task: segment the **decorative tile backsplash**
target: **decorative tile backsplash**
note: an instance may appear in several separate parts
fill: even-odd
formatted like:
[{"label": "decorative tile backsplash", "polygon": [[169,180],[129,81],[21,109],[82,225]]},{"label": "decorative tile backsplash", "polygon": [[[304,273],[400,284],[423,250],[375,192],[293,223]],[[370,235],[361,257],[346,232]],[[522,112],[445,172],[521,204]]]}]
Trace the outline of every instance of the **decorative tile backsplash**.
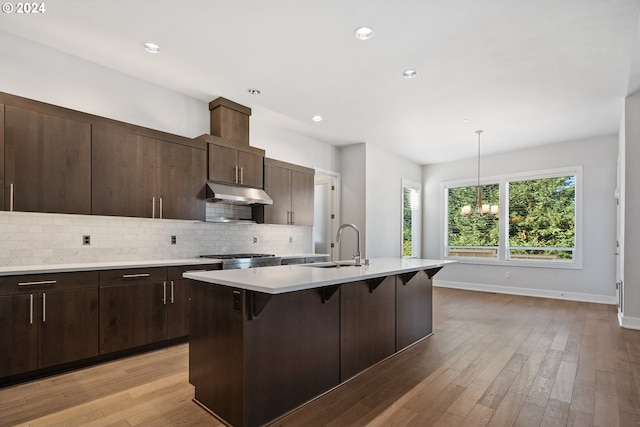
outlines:
[{"label": "decorative tile backsplash", "polygon": [[[306,253],[314,252],[312,227],[256,224],[216,223],[193,221],[77,215],[51,214],[20,212],[0,212],[0,266],[12,266],[96,262],[192,258],[204,254],[243,252],[253,252],[283,254]],[[90,245],[83,245],[83,236],[90,236]],[[176,245],[171,244],[171,237],[176,235]],[[207,209],[207,215],[218,213]]]}]

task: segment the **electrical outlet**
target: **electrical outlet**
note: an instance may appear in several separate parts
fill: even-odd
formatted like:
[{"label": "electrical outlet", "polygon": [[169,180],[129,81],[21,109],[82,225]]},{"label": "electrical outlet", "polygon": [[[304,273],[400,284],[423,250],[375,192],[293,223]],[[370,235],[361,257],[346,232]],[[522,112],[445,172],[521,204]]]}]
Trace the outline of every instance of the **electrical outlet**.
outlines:
[{"label": "electrical outlet", "polygon": [[253,243],[256,244],[258,243],[258,238],[257,236],[253,236]]},{"label": "electrical outlet", "polygon": [[89,235],[83,235],[83,245],[90,245],[91,243],[91,236]]},{"label": "electrical outlet", "polygon": [[293,242],[293,237],[291,236],[289,236],[289,244],[292,244]]},{"label": "electrical outlet", "polygon": [[173,235],[171,237],[171,243],[172,245],[176,245],[177,243],[177,236]]}]

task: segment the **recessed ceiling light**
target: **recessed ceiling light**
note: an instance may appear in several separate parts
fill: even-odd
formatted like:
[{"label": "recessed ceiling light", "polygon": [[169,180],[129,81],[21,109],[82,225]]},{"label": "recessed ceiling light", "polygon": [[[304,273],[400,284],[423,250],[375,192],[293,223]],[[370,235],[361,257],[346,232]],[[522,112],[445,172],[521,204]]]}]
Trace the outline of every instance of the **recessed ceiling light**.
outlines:
[{"label": "recessed ceiling light", "polygon": [[403,72],[403,77],[409,79],[417,76],[418,75],[418,71],[414,69],[409,69]]},{"label": "recessed ceiling light", "polygon": [[319,115],[315,115],[312,117],[312,121],[316,122],[320,122],[323,121],[323,117]]},{"label": "recessed ceiling light", "polygon": [[361,40],[365,40],[371,38],[373,35],[373,30],[371,27],[365,26],[361,26],[356,29],[354,33],[355,37]]},{"label": "recessed ceiling light", "polygon": [[160,48],[157,44],[150,42],[145,42],[144,45],[145,50],[150,53],[158,53],[160,49]]},{"label": "recessed ceiling light", "polygon": [[250,88],[247,90],[249,94],[254,95],[260,95],[261,93],[262,92],[258,89],[254,88]]}]

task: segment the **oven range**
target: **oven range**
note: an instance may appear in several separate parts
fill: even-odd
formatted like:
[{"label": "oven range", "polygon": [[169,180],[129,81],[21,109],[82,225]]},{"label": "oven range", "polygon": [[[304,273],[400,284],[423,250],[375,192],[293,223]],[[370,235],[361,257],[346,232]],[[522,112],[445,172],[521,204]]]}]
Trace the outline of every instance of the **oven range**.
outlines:
[{"label": "oven range", "polygon": [[240,253],[238,254],[226,254],[200,255],[204,258],[213,258],[222,260],[222,270],[231,269],[254,268],[268,266],[281,265],[281,257],[277,257],[273,254],[245,253]]}]

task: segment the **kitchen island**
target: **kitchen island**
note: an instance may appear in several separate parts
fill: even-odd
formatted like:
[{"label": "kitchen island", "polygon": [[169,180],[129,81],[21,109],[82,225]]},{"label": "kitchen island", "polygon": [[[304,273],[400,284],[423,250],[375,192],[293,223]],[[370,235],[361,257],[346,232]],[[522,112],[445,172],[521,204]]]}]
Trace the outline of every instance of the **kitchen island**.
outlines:
[{"label": "kitchen island", "polygon": [[235,426],[256,426],[265,424],[344,382],[368,368],[432,333],[432,276],[450,261],[434,260],[381,258],[371,260],[368,265],[356,266],[351,261],[339,266],[332,263],[280,266],[251,269],[185,273],[183,277],[194,280],[191,287],[191,330],[189,340],[189,380],[195,387],[195,401],[226,423]]}]

